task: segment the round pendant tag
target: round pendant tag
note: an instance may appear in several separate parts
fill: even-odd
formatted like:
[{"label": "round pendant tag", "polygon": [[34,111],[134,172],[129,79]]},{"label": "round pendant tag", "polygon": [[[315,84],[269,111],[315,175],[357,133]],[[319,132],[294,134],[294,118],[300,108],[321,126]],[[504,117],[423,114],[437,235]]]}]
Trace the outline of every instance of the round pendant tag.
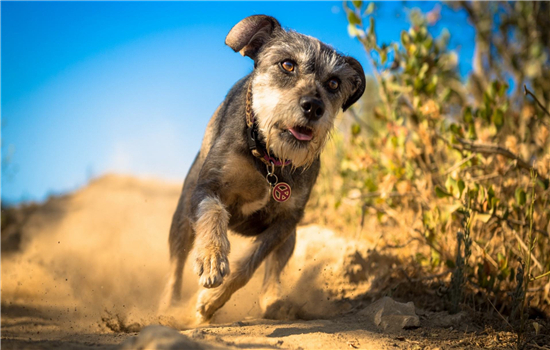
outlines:
[{"label": "round pendant tag", "polygon": [[291,196],[291,188],[287,183],[281,182],[279,183],[273,187],[272,194],[273,199],[278,202],[284,202],[288,200]]}]

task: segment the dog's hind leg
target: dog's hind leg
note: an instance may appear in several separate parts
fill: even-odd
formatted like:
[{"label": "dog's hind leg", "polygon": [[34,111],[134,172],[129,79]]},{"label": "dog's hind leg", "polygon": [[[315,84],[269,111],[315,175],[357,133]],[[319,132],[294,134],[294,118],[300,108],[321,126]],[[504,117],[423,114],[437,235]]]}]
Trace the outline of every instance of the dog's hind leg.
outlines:
[{"label": "dog's hind leg", "polygon": [[233,293],[244,286],[249,281],[253,274],[266,257],[285,243],[290,236],[295,234],[295,224],[288,223],[285,225],[275,225],[269,228],[256,238],[249,252],[232,267],[232,272],[224,283],[220,287],[212,289],[206,289],[201,292],[198,299],[197,308],[199,318],[203,321],[209,320],[215,312],[225,304],[230,298]]},{"label": "dog's hind leg", "polygon": [[274,314],[278,311],[273,309],[277,309],[277,303],[280,299],[281,295],[281,287],[280,274],[288,262],[294,250],[296,241],[296,231],[294,231],[283,244],[271,253],[265,260],[265,273],[260,300],[260,306],[265,318],[279,318]]},{"label": "dog's hind leg", "polygon": [[177,211],[173,219],[170,231],[169,240],[171,269],[168,283],[162,299],[160,309],[163,310],[180,302],[182,289],[183,275],[183,271],[187,257],[193,246],[194,238],[192,227],[189,221],[185,219],[181,221]]}]

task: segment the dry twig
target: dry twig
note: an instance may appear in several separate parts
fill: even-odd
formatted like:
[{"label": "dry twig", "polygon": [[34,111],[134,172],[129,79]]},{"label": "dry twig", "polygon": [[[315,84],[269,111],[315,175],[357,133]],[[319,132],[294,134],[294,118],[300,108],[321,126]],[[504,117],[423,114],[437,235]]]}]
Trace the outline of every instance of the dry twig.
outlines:
[{"label": "dry twig", "polygon": [[550,112],[546,109],[538,99],[531,91],[527,89],[526,85],[524,83],[524,94],[527,95],[531,95],[540,108],[549,116],[550,116]]},{"label": "dry twig", "polygon": [[543,179],[534,167],[509,150],[503,147],[497,145],[491,144],[487,144],[475,143],[471,141],[457,137],[456,140],[460,143],[451,143],[447,140],[439,136],[443,141],[453,148],[459,151],[466,151],[484,154],[489,155],[500,155],[512,160],[516,161],[517,166],[520,168],[531,171],[534,171],[537,177]]}]

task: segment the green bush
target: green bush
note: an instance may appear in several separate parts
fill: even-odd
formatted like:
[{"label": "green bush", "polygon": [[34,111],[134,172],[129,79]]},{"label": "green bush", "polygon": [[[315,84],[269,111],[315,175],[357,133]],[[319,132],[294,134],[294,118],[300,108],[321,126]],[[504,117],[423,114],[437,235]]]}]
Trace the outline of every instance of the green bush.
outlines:
[{"label": "green bush", "polygon": [[[453,271],[449,291],[450,308],[456,311],[465,300],[465,290],[480,292],[489,300],[496,301],[512,323],[514,303],[524,305],[527,297],[513,298],[519,283],[536,307],[550,311],[549,280],[550,260],[549,227],[550,215],[550,116],[548,109],[550,102],[550,21],[549,3],[518,2],[514,3],[449,3],[466,11],[476,30],[476,46],[473,68],[466,82],[462,80],[457,70],[458,56],[448,48],[450,34],[445,32],[435,39],[428,30],[438,13],[423,14],[418,9],[410,12],[410,29],[401,33],[400,42],[378,43],[376,32],[376,4],[355,1],[343,3],[349,22],[348,33],[362,44],[374,73],[372,84],[380,94],[351,111],[352,123],[347,131],[334,137],[334,147],[322,160],[338,164],[323,173],[313,203],[346,214],[340,216],[340,224],[362,225],[368,213],[376,213],[380,230],[399,228],[403,234],[402,240],[419,239],[429,251],[428,255],[422,252],[415,255],[417,262],[427,270],[449,269]],[[321,199],[329,190],[336,195],[332,203]],[[522,309],[515,317],[519,321],[526,311]]]}]

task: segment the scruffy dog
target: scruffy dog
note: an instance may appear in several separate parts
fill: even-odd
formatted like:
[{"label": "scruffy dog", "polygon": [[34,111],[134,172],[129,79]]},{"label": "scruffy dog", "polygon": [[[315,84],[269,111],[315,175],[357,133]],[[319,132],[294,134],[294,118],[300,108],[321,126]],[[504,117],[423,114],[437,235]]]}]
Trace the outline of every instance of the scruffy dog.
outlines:
[{"label": "scruffy dog", "polygon": [[[200,277],[200,285],[206,288],[199,295],[197,309],[201,320],[206,321],[227,302],[233,293],[247,283],[261,263],[265,260],[266,268],[260,305],[266,317],[279,296],[280,274],[293,252],[296,238],[296,227],[301,218],[320,168],[320,153],[328,137],[339,109],[345,110],[360,98],[365,88],[365,73],[357,60],[340,54],[317,39],[291,31],[284,30],[276,19],[261,14],[245,18],[233,27],[224,42],[235,51],[254,60],[254,71],[236,83],[213,115],[207,127],[201,148],[185,180],[181,196],[173,218],[169,236],[170,254],[172,264],[171,279],[168,286],[169,300],[173,304],[180,300],[184,265],[190,251],[194,248],[194,270]],[[230,266],[228,260],[230,245],[227,235],[228,230],[246,236],[254,237],[250,250],[241,260]]]}]

